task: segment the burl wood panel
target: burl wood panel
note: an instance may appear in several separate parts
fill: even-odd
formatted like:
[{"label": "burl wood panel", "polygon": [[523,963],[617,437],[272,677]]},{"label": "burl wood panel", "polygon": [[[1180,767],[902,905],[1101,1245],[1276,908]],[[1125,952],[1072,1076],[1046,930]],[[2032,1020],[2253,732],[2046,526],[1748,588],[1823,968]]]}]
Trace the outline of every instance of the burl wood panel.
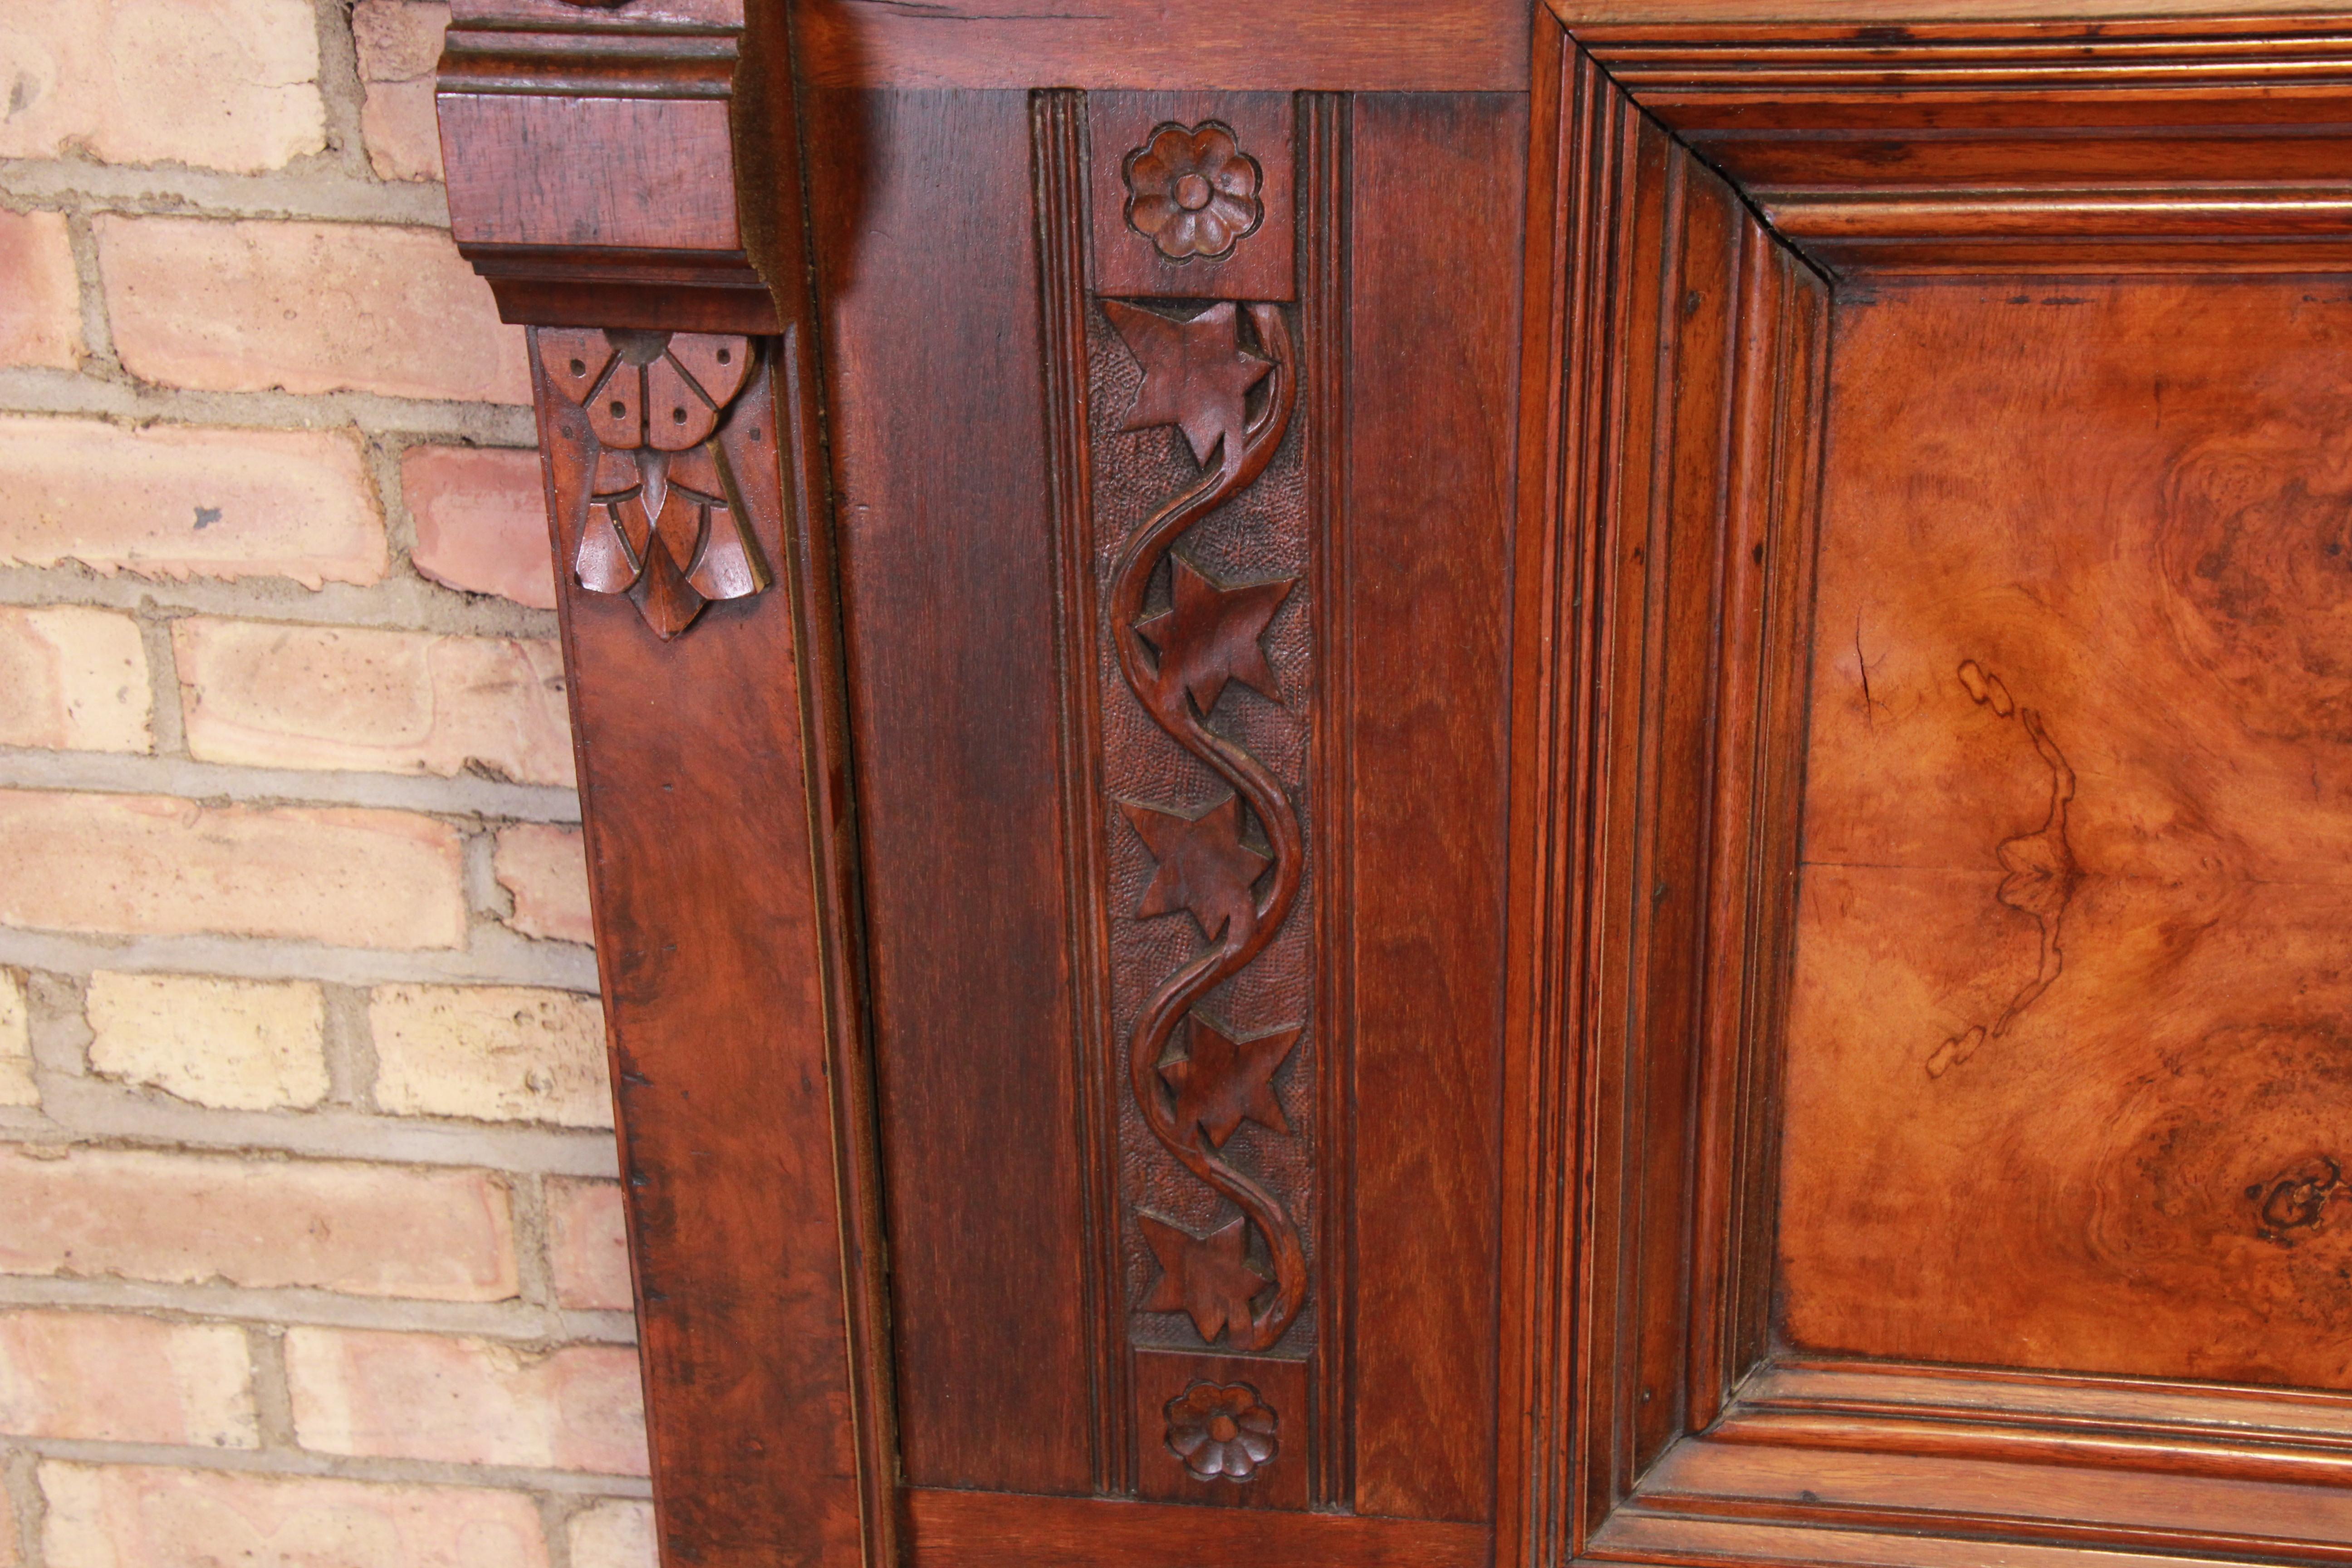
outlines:
[{"label": "burl wood panel", "polygon": [[826,339],[851,723],[857,769],[903,1473],[913,1483],[1082,1494],[1091,1489],[1089,1391],[1080,1293],[1084,1252],[1060,813],[1047,488],[1027,94],[1017,92],[898,94],[834,92],[811,97],[814,226]]},{"label": "burl wood panel", "polygon": [[2352,290],[2323,279],[2115,282],[2047,279],[1846,289],[1837,306],[1797,983],[1790,1029],[1780,1233],[1782,1331],[1795,1346],[1940,1361],[2342,1388],[2352,1375],[2352,1223],[2345,1186],[2352,1143]]}]

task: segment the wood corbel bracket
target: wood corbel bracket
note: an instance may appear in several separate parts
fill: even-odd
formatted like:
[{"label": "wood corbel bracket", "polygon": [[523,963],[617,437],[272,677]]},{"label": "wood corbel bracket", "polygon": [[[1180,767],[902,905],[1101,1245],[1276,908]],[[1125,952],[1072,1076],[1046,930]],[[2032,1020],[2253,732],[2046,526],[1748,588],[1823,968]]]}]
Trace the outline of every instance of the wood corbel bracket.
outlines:
[{"label": "wood corbel bracket", "polygon": [[463,254],[491,285],[503,320],[528,328],[628,1218],[658,1535],[665,1563],[714,1568],[898,1559],[889,1495],[890,1408],[882,1344],[879,1227],[862,1029],[854,842],[826,470],[818,437],[817,317],[805,259],[803,183],[783,5],[757,0],[456,0],[436,90],[453,231]]},{"label": "wood corbel bracket", "polygon": [[[761,40],[740,0],[457,0],[436,87],[452,225],[461,253],[490,284],[503,320],[532,328],[535,387],[559,565],[572,589],[629,597],[662,640],[685,632],[709,602],[751,597],[772,583],[789,468],[773,408],[805,405],[806,397],[777,397],[776,374],[807,341],[797,222],[797,162],[782,42]],[[762,185],[782,200],[740,203],[743,156],[763,165]],[[781,309],[767,278],[790,279]]]}]

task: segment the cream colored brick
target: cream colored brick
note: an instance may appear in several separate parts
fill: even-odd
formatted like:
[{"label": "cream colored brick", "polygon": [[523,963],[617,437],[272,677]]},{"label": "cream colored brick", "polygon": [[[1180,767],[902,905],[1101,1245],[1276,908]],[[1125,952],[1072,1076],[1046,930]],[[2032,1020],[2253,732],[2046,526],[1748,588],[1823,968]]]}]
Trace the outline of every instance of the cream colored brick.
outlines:
[{"label": "cream colored brick", "polygon": [[0,1273],[89,1279],[113,1277],[171,1283],[222,1282],[248,1289],[306,1288],[357,1296],[478,1302],[511,1300],[519,1289],[509,1191],[488,1172],[135,1150],[10,1148],[0,1144]]},{"label": "cream colored brick", "polygon": [[0,1434],[23,1437],[182,1445],[203,1447],[255,1448],[260,1444],[246,1335],[235,1326],[163,1322],[139,1316],[93,1311],[24,1310],[0,1312]]},{"label": "cream colored brick", "polygon": [[449,776],[469,772],[515,782],[569,786],[572,760],[560,649],[554,642],[188,617],[173,628],[190,753],[198,760],[271,767],[372,771]]},{"label": "cream colored brick", "polygon": [[197,976],[100,973],[91,975],[87,1014],[94,1037],[88,1052],[91,1069],[104,1076],[160,1089],[183,1100],[216,1108],[247,1110],[312,1107],[323,1100],[330,1088],[324,1048],[325,1006],[321,988],[313,983],[261,983]]},{"label": "cream colored brick", "polygon": [[466,935],[461,845],[456,830],[433,819],[391,810],[207,805],[173,797],[0,790],[0,925],[104,934],[213,934],[298,939],[352,948],[457,948]]},{"label": "cream colored brick", "polygon": [[568,1524],[572,1568],[659,1568],[656,1546],[654,1510],[649,1502],[608,1498],[572,1516]]},{"label": "cream colored brick", "polygon": [[0,415],[0,564],[50,566],[72,559],[110,575],[120,569],[148,576],[289,577],[315,589],[327,580],[362,584],[379,581],[389,567],[388,547],[359,442],[349,433],[209,430],[168,426],[135,430],[90,420]]},{"label": "cream colored brick", "polygon": [[371,997],[371,1016],[378,1068],[374,1097],[381,1109],[396,1114],[445,1116],[503,1121],[540,1121],[576,1127],[610,1127],[612,1111],[600,1005],[595,998],[562,992],[515,987],[401,985],[378,988]]},{"label": "cream colored brick", "polygon": [[0,968],[0,1106],[35,1106],[40,1101],[33,1070],[26,992],[22,976],[14,971]]},{"label": "cream colored brick", "polygon": [[75,369],[84,345],[81,329],[79,288],[65,216],[58,212],[17,212],[0,210],[0,278],[8,281],[0,290],[0,364]]},{"label": "cream colored brick", "polygon": [[148,665],[137,621],[128,616],[81,605],[0,607],[0,744],[38,748],[137,753],[152,751],[152,697]]},{"label": "cream colored brick", "polygon": [[523,331],[499,322],[489,288],[461,258],[445,230],[357,224],[105,216],[94,220],[110,324],[124,367],[143,380],[184,388],[310,393],[358,390],[396,396],[528,404],[530,395]]},{"label": "cream colored brick", "polygon": [[0,7],[0,75],[11,110],[0,121],[0,158],[49,158],[83,153],[111,163],[170,163],[247,173],[274,169],[325,146],[325,111],[320,90],[316,15],[308,0],[9,0]]},{"label": "cream colored brick", "polygon": [[508,1343],[429,1334],[297,1327],[285,1335],[286,1368],[297,1439],[308,1450],[339,1455],[551,1468],[612,1474],[644,1475],[647,1469],[638,1360],[632,1348],[576,1344],[544,1353],[529,1352]]},{"label": "cream colored brick", "polygon": [[362,117],[362,133],[372,166],[380,177],[394,180],[435,180],[442,171],[432,79],[451,10],[447,5],[415,3],[411,0],[361,0],[352,11],[352,27],[365,93]]},{"label": "cream colored brick", "polygon": [[536,1503],[526,1495],[487,1488],[390,1484],[144,1467],[106,1467],[44,1460],[37,1479],[47,1505],[41,1536],[47,1568],[546,1568],[549,1559]]}]

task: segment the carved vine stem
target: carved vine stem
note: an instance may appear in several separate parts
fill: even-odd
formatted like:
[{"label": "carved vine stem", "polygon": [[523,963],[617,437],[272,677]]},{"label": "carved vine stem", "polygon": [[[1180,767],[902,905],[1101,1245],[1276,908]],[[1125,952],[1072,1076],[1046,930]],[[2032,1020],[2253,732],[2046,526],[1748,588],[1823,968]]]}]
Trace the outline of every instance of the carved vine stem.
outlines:
[{"label": "carved vine stem", "polygon": [[1238,448],[1229,435],[1220,446],[1217,466],[1163,506],[1130,538],[1117,566],[1109,608],[1120,672],[1135,696],[1160,727],[1228,783],[1260,821],[1274,854],[1265,891],[1212,937],[1212,946],[1171,974],[1146,1002],[1132,1032],[1129,1064],[1133,1091],[1150,1131],[1188,1170],[1237,1205],[1266,1239],[1276,1274],[1268,1304],[1227,1330],[1236,1350],[1264,1350],[1279,1341],[1305,1300],[1307,1280],[1301,1235],[1281,1203],[1265,1188],[1221,1158],[1197,1121],[1180,1126],[1172,1098],[1161,1079],[1160,1058],[1192,1005],[1255,960],[1278,932],[1300,890],[1305,854],[1297,816],[1278,779],[1246,750],[1209,728],[1195,710],[1182,682],[1158,679],[1151,647],[1138,629],[1154,573],[1183,534],[1259,477],[1282,442],[1296,403],[1295,359],[1286,324],[1277,305],[1250,304],[1247,311],[1273,366],[1265,405],[1244,427]]}]

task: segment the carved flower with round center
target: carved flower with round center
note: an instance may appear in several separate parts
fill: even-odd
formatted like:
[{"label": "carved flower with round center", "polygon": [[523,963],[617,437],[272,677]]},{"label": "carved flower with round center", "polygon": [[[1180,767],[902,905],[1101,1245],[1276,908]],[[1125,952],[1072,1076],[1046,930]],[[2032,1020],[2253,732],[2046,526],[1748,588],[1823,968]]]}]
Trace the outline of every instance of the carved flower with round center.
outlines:
[{"label": "carved flower with round center", "polygon": [[1220,1385],[1201,1381],[1166,1405],[1168,1446],[1196,1479],[1245,1481],[1277,1453],[1277,1417],[1248,1384]]},{"label": "carved flower with round center", "polygon": [[1258,226],[1264,212],[1259,197],[1262,174],[1256,160],[1241,152],[1232,130],[1213,120],[1191,128],[1171,122],[1157,127],[1147,145],[1129,154],[1122,172],[1129,193],[1125,213],[1130,227],[1150,239],[1163,256],[1178,262],[1195,257],[1222,258]]}]

